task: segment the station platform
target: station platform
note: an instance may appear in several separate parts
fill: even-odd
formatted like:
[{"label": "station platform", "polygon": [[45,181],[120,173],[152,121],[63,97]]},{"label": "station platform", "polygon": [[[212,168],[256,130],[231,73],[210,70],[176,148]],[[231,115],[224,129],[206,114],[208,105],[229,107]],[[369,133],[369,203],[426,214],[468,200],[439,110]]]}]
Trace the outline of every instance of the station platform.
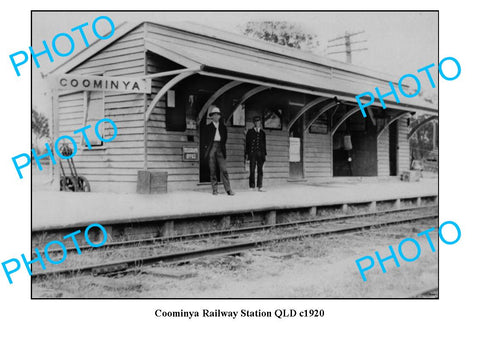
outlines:
[{"label": "station platform", "polygon": [[95,223],[106,225],[118,223],[128,223],[169,220],[244,213],[260,211],[292,209],[372,202],[438,196],[438,178],[423,178],[418,182],[403,182],[399,180],[371,182],[287,183],[281,186],[266,188],[266,192],[251,191],[249,190],[237,191],[234,197],[222,193],[214,197],[210,192],[194,191],[181,191],[154,195],[99,193],[81,193],[46,191],[32,191],[32,231],[35,232],[82,227]]}]

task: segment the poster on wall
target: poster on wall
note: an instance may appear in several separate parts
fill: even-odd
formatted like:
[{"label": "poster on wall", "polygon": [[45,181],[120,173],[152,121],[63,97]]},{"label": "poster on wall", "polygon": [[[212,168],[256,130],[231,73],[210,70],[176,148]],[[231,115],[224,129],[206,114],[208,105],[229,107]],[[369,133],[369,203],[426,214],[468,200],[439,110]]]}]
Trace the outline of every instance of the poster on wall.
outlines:
[{"label": "poster on wall", "polygon": [[196,108],[196,96],[194,95],[189,95],[188,94],[185,111],[186,109],[186,128],[190,130],[194,130],[197,128],[196,121],[196,113],[197,115]]},{"label": "poster on wall", "polygon": [[243,104],[238,106],[237,106],[234,112],[233,113],[233,118],[232,122],[233,126],[245,126],[245,104]]},{"label": "poster on wall", "polygon": [[297,137],[289,137],[289,162],[300,162],[300,155],[301,139]]},{"label": "poster on wall", "polygon": [[263,119],[263,124],[265,129],[272,129],[281,130],[282,128],[282,109],[268,109],[264,112]]}]

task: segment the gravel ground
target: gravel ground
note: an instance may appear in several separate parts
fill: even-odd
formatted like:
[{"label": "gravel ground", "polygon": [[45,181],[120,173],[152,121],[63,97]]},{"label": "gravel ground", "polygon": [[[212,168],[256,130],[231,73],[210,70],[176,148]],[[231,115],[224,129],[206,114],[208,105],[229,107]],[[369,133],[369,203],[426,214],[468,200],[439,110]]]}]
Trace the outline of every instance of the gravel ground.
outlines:
[{"label": "gravel ground", "polygon": [[[252,251],[236,256],[202,259],[180,266],[161,266],[138,268],[137,273],[116,277],[105,277],[81,276],[69,278],[56,278],[45,281],[36,281],[33,285],[32,294],[33,298],[77,298],[81,297],[120,298],[126,297],[135,298],[333,298],[385,298],[408,297],[414,292],[436,286],[438,281],[438,251],[432,253],[425,237],[416,237],[417,233],[438,225],[436,219],[419,224],[405,224],[366,232],[280,243],[263,250]],[[385,262],[387,272],[383,274],[377,261],[374,268],[366,272],[367,282],[363,281],[354,260],[364,256],[374,256],[376,250],[384,257],[389,255],[388,245],[392,245],[399,259],[400,267],[396,267],[393,259]],[[418,260],[407,263],[398,256],[398,244],[406,237],[416,238],[420,244],[422,252]],[[406,256],[415,257],[415,247],[408,242],[403,249]],[[437,231],[430,234],[437,249]]]}]

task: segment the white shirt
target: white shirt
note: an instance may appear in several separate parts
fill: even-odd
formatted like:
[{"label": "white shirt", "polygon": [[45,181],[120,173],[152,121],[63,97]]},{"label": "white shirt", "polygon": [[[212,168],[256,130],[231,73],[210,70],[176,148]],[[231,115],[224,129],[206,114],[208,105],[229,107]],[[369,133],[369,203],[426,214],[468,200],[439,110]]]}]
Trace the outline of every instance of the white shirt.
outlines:
[{"label": "white shirt", "polygon": [[216,129],[214,140],[215,141],[221,141],[221,137],[219,131],[219,123],[217,123],[213,122],[214,125]]}]

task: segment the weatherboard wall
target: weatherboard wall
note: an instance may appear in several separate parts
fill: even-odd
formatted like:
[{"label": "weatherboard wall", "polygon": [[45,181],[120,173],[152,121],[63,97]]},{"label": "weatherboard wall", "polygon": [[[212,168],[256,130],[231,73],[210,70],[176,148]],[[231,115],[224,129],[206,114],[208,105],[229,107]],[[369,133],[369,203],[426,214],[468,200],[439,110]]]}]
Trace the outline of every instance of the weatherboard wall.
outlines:
[{"label": "weatherboard wall", "polygon": [[408,118],[404,117],[399,120],[397,125],[398,127],[398,171],[399,175],[402,171],[406,171],[410,169],[410,148],[408,138],[408,129],[409,131],[408,122]]},{"label": "weatherboard wall", "polygon": [[[84,91],[59,96],[58,108],[59,126],[60,135],[68,134],[74,137],[79,148],[78,154],[73,158],[79,175],[85,176],[89,181],[93,191],[136,192],[137,170],[142,170],[144,165],[144,128],[145,94],[105,92],[104,107],[105,117],[113,120],[118,128],[118,136],[111,142],[105,143],[104,146],[90,150],[80,147],[81,141],[81,134],[74,135],[72,132],[85,126],[84,117]],[[145,54],[143,36],[143,24],[82,63],[68,73],[75,74],[136,77],[145,75]],[[106,124],[106,135],[110,137],[114,131]]]},{"label": "weatherboard wall", "polygon": [[[397,122],[398,135],[397,148],[397,173],[401,174],[402,171],[406,171],[410,169],[410,148],[408,138],[408,118],[402,117]],[[378,171],[378,176],[383,177],[390,176],[390,161],[389,138],[389,129],[387,128],[379,137],[377,147]]]},{"label": "weatherboard wall", "polygon": [[385,177],[390,175],[390,165],[389,142],[389,129],[386,129],[379,137],[377,141],[377,155],[378,177]]}]

